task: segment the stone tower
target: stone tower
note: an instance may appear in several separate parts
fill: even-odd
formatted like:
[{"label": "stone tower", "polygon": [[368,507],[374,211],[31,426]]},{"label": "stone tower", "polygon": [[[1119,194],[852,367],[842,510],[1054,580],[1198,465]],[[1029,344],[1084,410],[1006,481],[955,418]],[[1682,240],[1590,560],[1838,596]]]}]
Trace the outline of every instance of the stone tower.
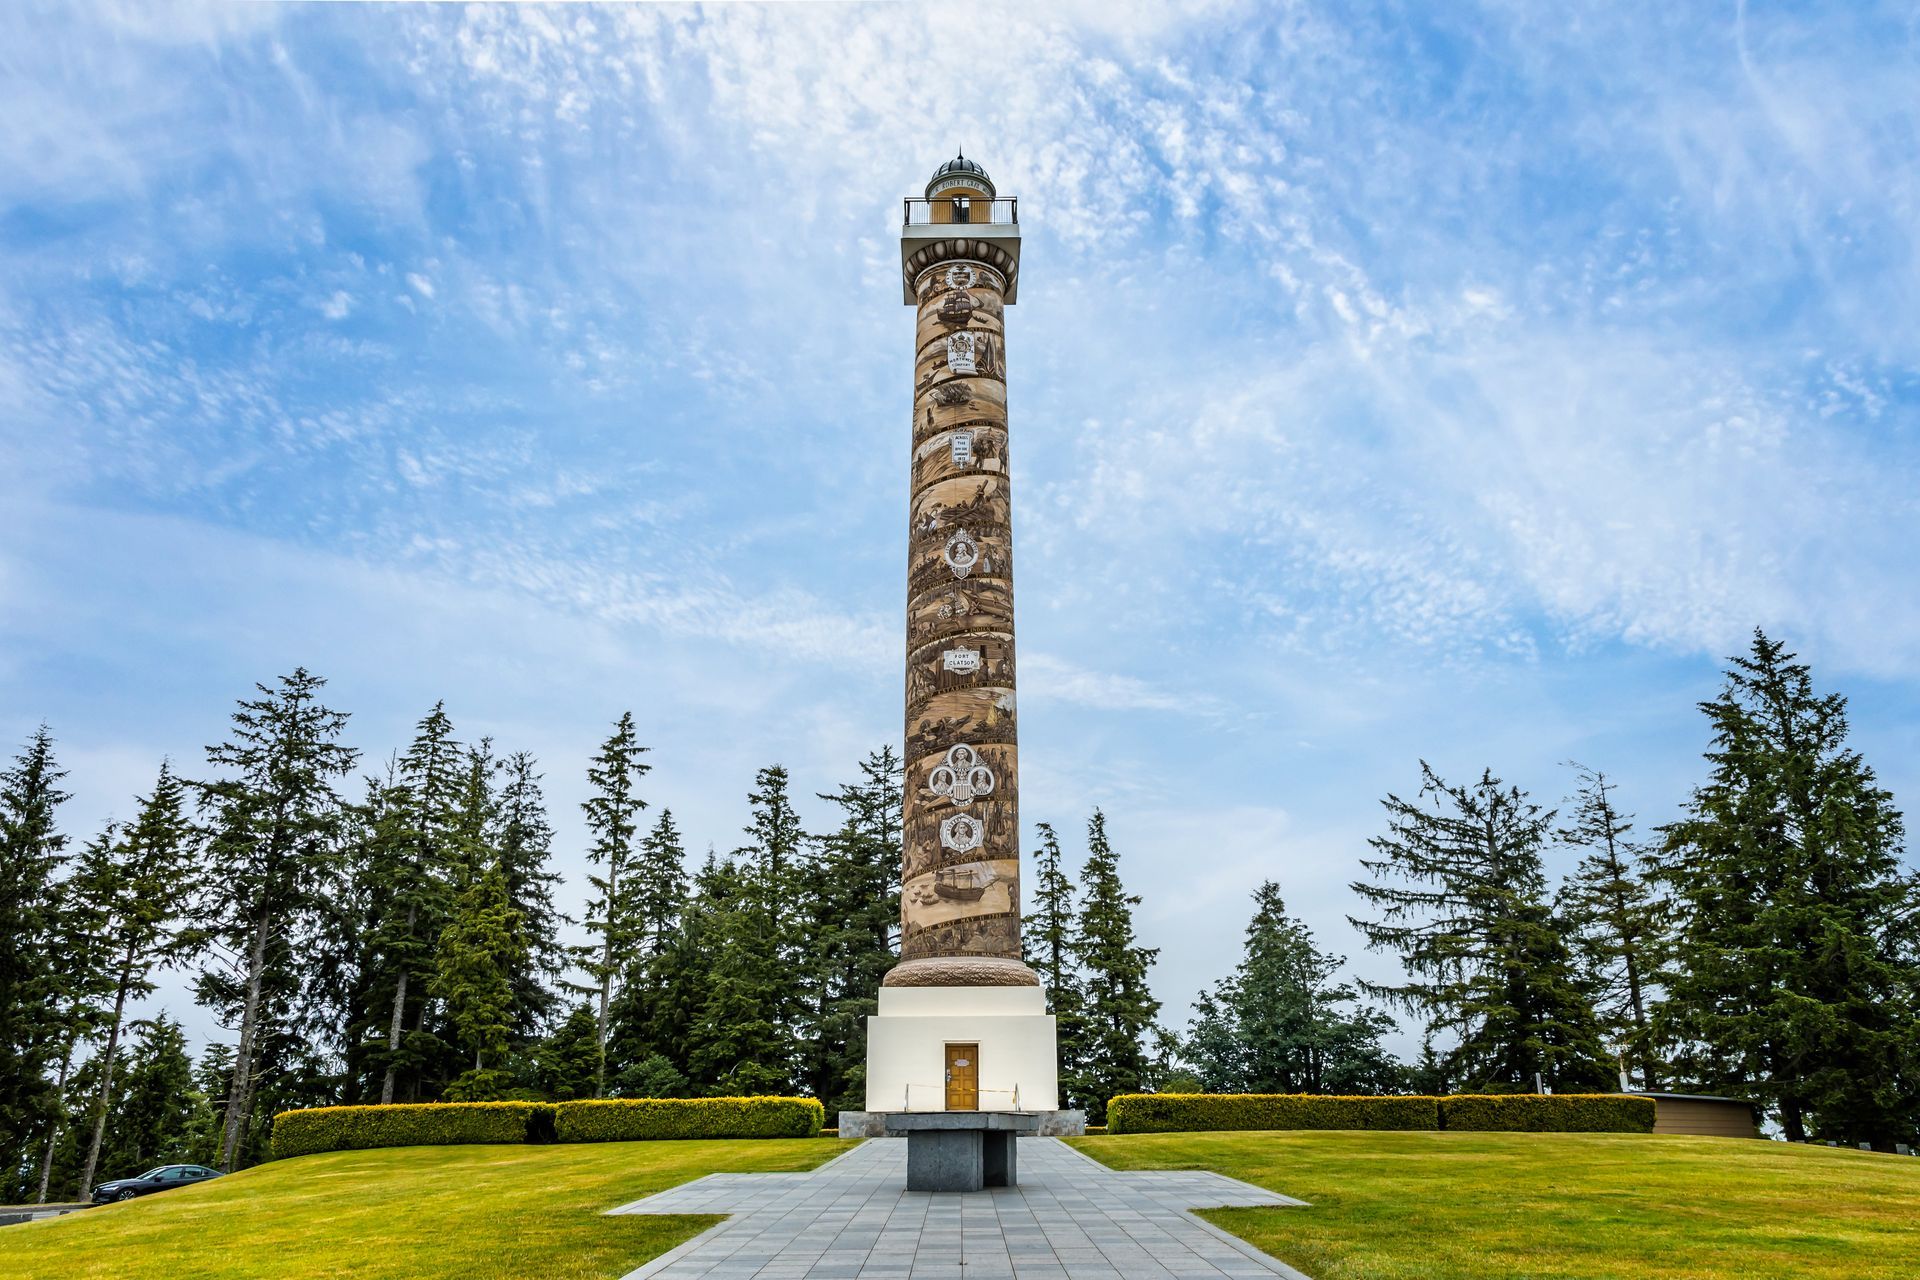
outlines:
[{"label": "stone tower", "polygon": [[981,165],[960,156],[938,167],[922,197],[906,200],[901,241],[903,302],[916,308],[907,604],[904,837],[901,962],[884,978],[879,1014],[869,1022],[869,1110],[1052,1110],[1058,1105],[1055,1033],[1036,975],[1020,960],[1018,774],[1005,310],[1017,297],[1021,245],[1016,201],[1000,198]]}]

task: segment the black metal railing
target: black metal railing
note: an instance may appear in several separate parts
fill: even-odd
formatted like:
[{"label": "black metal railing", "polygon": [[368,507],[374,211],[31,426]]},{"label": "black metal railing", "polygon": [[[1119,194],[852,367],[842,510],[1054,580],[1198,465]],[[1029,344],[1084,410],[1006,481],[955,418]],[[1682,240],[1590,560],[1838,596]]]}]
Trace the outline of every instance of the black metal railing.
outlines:
[{"label": "black metal railing", "polygon": [[903,226],[946,225],[1017,225],[1017,197],[991,199],[936,197],[931,199],[910,197],[903,200]]}]

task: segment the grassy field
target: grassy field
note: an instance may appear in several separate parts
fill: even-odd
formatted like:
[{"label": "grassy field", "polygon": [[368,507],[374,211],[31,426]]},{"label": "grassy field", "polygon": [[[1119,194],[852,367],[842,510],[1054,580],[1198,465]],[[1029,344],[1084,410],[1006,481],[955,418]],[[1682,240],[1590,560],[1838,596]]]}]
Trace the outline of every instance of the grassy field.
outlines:
[{"label": "grassy field", "polygon": [[813,1168],[849,1145],[830,1139],[805,1140],[681,1141],[534,1146],[425,1147],[328,1154],[273,1163],[206,1184],[41,1222],[0,1228],[0,1278],[227,1280],[242,1277],[349,1277],[383,1280],[465,1277],[507,1280],[610,1280],[683,1241],[717,1220],[705,1217],[603,1216],[604,1210],[709,1172],[787,1171]]},{"label": "grassy field", "polygon": [[1119,1169],[1211,1169],[1311,1202],[1311,1209],[1209,1210],[1206,1218],[1320,1280],[1514,1280],[1557,1277],[1597,1280],[1796,1280],[1810,1278],[1911,1280],[1920,1274],[1920,1159],[1758,1141],[1592,1134],[1289,1132],[1136,1135],[1079,1139],[1078,1148]]}]

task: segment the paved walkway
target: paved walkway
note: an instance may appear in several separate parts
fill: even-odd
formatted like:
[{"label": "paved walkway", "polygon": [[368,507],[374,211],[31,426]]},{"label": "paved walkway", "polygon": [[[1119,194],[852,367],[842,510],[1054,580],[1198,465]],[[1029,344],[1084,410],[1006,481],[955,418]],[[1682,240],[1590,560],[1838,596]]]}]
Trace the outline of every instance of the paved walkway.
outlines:
[{"label": "paved walkway", "polygon": [[1190,1208],[1299,1205],[1303,1203],[1211,1172],[1112,1171],[1053,1138],[1019,1139],[1019,1187],[972,1193],[909,1193],[905,1189],[906,1140],[873,1138],[810,1173],[713,1174],[616,1209],[614,1213],[727,1213],[733,1217],[624,1277],[723,1280],[848,1280],[876,1277],[892,1280],[1026,1280],[1030,1278],[1131,1280],[1135,1277],[1258,1276],[1307,1277],[1187,1212]]}]

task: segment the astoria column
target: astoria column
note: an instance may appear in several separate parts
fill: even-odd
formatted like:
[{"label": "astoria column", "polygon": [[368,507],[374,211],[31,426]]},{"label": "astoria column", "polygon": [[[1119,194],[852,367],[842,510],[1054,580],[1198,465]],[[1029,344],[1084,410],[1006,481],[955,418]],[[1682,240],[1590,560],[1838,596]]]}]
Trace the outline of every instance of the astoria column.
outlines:
[{"label": "astoria column", "polygon": [[922,201],[908,201],[902,249],[904,300],[917,307],[908,555],[904,821],[901,964],[886,976],[886,986],[1038,985],[1038,978],[1020,959],[1019,842],[1012,536],[1004,308],[1016,299],[1020,235],[1013,200],[1000,200],[980,165],[959,156],[937,169]]}]

